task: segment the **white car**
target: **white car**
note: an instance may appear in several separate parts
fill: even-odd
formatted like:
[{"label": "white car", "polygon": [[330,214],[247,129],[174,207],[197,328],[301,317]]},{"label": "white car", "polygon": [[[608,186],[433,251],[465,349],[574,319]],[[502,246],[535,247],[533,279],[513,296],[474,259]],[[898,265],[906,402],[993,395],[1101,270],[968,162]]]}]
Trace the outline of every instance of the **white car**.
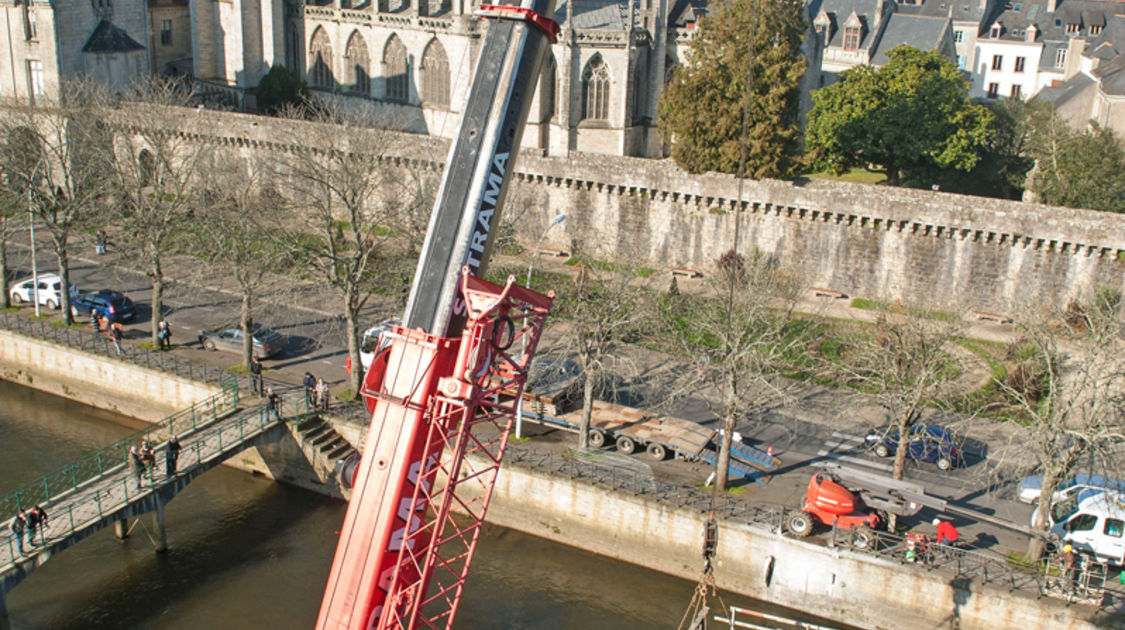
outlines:
[{"label": "white car", "polygon": [[364,372],[368,370],[377,353],[390,346],[390,338],[384,334],[391,332],[394,327],[401,325],[401,319],[397,317],[388,317],[377,325],[365,331],[361,342],[360,353],[361,364]]},{"label": "white car", "polygon": [[[61,302],[61,278],[56,274],[39,274],[37,286],[35,278],[28,278],[17,283],[10,289],[10,299],[13,304],[18,305],[25,303],[35,303],[37,298],[38,303],[52,310],[60,308]],[[74,284],[70,284],[70,297],[76,296],[78,292]]]},{"label": "white car", "polygon": [[[1105,477],[1084,473],[1080,473],[1059,483],[1052,498],[1052,503],[1056,502],[1075,491],[1090,488],[1108,490],[1120,493],[1125,493],[1125,482],[1109,479]],[[1017,494],[1018,500],[1024,503],[1032,503],[1038,500],[1042,489],[1042,477],[1037,475],[1024,478],[1019,484]]]}]

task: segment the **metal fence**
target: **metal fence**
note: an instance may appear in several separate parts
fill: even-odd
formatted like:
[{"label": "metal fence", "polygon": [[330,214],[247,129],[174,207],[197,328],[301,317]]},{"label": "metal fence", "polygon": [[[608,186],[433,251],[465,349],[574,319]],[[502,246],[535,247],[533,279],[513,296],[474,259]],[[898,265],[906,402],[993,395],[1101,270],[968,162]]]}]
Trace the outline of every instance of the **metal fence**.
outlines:
[{"label": "metal fence", "polygon": [[221,383],[233,376],[222,368],[198,363],[181,358],[170,352],[150,351],[127,344],[121,344],[122,353],[118,353],[112,340],[108,336],[83,327],[68,327],[61,325],[61,320],[51,320],[22,317],[20,313],[0,310],[0,326],[27,336],[130,362],[137,365],[173,373],[190,379]]},{"label": "metal fence", "polygon": [[233,375],[227,374],[219,378],[223,386],[222,392],[171,415],[160,422],[137,431],[111,444],[89,453],[70,463],[18,488],[0,496],[0,522],[15,515],[18,510],[27,509],[41,503],[49,503],[52,498],[69,491],[90,480],[100,478],[126,464],[130,447],[145,440],[154,445],[165,441],[172,435],[186,436],[208,426],[236,409],[239,401],[239,392],[237,382]]}]

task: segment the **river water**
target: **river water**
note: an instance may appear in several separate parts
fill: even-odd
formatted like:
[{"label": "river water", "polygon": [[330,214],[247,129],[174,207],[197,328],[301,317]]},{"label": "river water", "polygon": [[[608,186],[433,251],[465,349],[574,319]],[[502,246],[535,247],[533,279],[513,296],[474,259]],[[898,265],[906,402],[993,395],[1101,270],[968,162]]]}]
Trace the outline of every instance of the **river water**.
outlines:
[{"label": "river water", "polygon": [[[167,507],[168,553],[156,554],[149,539],[150,516],[139,520],[123,544],[107,528],[50,560],[10,593],[7,600],[13,630],[168,629],[313,628],[345,509],[343,503],[221,466],[201,476]],[[676,628],[691,598],[694,584],[506,529],[489,526],[482,536],[456,624],[457,628],[584,629]],[[143,426],[120,416],[0,381],[0,492],[5,492]],[[726,604],[746,605],[750,602],[726,595]]]}]

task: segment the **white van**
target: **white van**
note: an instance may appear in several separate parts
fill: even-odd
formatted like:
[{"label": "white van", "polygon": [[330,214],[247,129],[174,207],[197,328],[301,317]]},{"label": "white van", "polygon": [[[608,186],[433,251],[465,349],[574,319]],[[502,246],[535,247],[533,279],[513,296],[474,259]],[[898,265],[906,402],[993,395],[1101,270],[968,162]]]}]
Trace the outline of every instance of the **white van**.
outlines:
[{"label": "white van", "polygon": [[1100,560],[1114,566],[1125,566],[1125,501],[1120,494],[1096,489],[1086,489],[1070,495],[1053,505],[1049,516],[1051,532],[1078,550],[1094,555]]},{"label": "white van", "polygon": [[388,317],[377,325],[365,331],[361,340],[360,353],[361,364],[365,374],[370,366],[377,352],[389,346],[391,340],[383,335],[391,331],[394,326],[401,325],[401,319],[397,317]]}]

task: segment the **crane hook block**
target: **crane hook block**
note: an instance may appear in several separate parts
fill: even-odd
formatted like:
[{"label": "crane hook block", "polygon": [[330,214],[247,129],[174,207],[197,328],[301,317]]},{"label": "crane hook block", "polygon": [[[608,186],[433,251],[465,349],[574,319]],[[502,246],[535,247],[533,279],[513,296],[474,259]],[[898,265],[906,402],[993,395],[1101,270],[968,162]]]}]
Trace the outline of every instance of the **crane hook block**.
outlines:
[{"label": "crane hook block", "polygon": [[474,14],[478,16],[500,19],[510,19],[526,21],[537,27],[547,35],[551,44],[557,43],[557,38],[561,28],[553,19],[543,16],[528,8],[518,6],[483,4]]}]

